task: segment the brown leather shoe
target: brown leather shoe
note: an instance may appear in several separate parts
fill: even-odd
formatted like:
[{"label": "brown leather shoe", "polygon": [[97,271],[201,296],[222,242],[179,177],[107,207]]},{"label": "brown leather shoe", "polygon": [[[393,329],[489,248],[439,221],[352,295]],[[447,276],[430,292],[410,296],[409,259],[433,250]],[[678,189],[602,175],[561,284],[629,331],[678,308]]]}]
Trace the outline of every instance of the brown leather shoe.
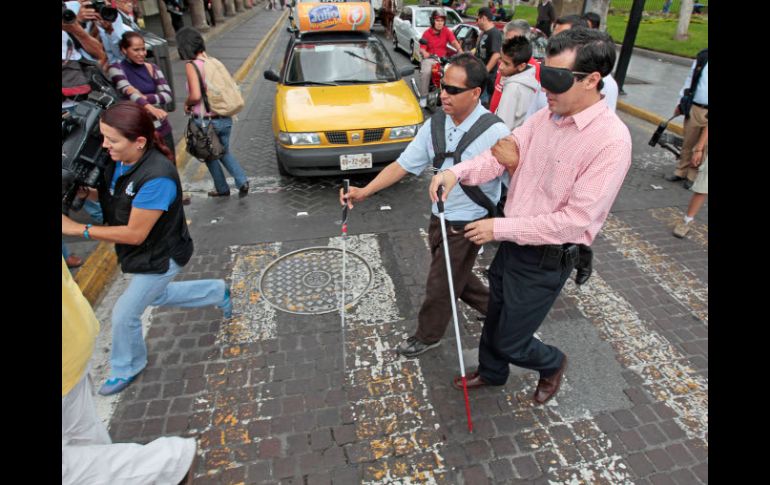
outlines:
[{"label": "brown leather shoe", "polygon": [[221,193],[220,193],[215,190],[213,190],[208,192],[208,196],[211,197],[229,197],[230,195],[230,191],[228,190],[227,192]]},{"label": "brown leather shoe", "polygon": [[567,367],[567,358],[565,354],[562,364],[555,374],[547,378],[540,378],[533,397],[534,401],[539,404],[544,404],[558,392],[561,383],[562,377]]},{"label": "brown leather shoe", "polygon": [[[468,389],[475,389],[484,387],[492,385],[487,383],[481,378],[481,377],[478,371],[474,371],[466,376],[466,384]],[[453,381],[453,387],[459,390],[463,390],[462,376],[456,376]]]}]

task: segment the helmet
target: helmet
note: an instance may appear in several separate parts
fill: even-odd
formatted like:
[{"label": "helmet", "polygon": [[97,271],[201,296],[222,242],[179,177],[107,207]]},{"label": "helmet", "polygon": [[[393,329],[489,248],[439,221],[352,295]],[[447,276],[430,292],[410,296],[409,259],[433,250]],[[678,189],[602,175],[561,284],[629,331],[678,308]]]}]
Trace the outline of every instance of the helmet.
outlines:
[{"label": "helmet", "polygon": [[435,26],[435,20],[439,18],[443,19],[446,24],[446,22],[447,17],[446,12],[442,9],[437,9],[432,12],[430,16],[430,20],[431,26]]}]

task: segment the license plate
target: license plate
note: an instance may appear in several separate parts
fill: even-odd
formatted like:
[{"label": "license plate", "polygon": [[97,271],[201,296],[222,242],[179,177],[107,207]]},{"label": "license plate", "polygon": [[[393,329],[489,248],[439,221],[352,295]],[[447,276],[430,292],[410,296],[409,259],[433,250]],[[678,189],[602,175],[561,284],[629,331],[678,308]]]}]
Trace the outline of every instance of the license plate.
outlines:
[{"label": "license plate", "polygon": [[362,154],[340,155],[340,164],[341,170],[350,170],[359,169],[372,168],[372,153],[366,153]]}]

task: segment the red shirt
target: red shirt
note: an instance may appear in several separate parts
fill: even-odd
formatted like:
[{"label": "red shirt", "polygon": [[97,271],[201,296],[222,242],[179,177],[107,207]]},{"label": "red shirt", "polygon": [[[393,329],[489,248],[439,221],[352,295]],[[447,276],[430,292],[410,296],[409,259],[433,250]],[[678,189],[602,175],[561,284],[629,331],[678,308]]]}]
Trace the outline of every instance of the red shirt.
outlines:
[{"label": "red shirt", "polygon": [[[495,82],[495,87],[492,96],[490,100],[489,111],[495,113],[500,101],[502,93],[503,87],[500,71],[498,70]],[[540,63],[532,56],[527,63],[535,68],[535,76],[537,81],[540,82]]]},{"label": "red shirt", "polygon": [[428,41],[428,46],[420,46],[426,49],[429,54],[434,54],[440,57],[446,57],[448,52],[446,45],[449,43],[456,41],[456,39],[452,31],[448,27],[443,27],[439,34],[436,34],[432,27],[426,30],[421,37]]}]

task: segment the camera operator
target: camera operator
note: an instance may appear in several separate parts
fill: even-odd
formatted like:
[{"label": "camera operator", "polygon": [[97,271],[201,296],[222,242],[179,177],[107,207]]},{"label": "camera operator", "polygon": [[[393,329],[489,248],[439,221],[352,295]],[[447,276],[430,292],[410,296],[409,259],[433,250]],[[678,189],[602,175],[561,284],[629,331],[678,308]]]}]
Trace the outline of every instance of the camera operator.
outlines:
[{"label": "camera operator", "polygon": [[[87,98],[88,94],[92,89],[87,75],[80,60],[96,61],[101,68],[106,67],[107,58],[104,47],[99,39],[89,34],[84,25],[99,18],[94,8],[82,8],[78,1],[62,2],[61,48],[62,52],[62,116],[72,116],[77,103]],[[86,201],[84,208],[96,223],[102,223],[103,219],[101,208],[96,201]],[[71,256],[68,262],[75,263]],[[63,252],[67,251],[63,242]]]},{"label": "camera operator", "polygon": [[147,350],[142,334],[141,316],[147,306],[171,306],[188,308],[215,305],[223,309],[225,318],[231,317],[232,307],[229,290],[223,279],[171,282],[193,254],[193,242],[188,230],[183,208],[181,183],[169,150],[155,131],[152,115],[132,101],[120,101],[102,113],[99,126],[104,138],[103,145],[114,162],[109,164],[103,173],[97,189],[87,189],[91,198],[99,197],[104,209],[107,226],[83,225],[62,214],[62,234],[115,243],[115,249],[122,271],[133,275],[128,287],[119,298],[112,311],[112,345],[110,377],[98,392],[102,395],[116,394],[126,388],[147,365]]}]

